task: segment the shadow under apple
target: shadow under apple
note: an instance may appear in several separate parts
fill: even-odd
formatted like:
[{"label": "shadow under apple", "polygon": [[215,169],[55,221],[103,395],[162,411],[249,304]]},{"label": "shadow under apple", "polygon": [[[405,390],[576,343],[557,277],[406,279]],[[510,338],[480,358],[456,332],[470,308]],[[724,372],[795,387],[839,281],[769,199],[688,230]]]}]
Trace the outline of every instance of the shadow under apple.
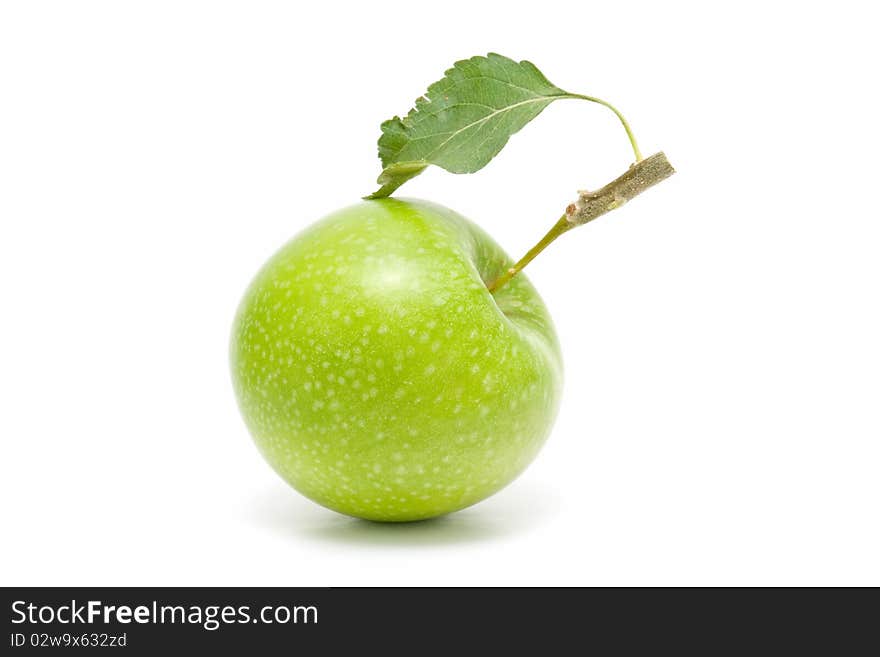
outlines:
[{"label": "shadow under apple", "polygon": [[529,533],[553,516],[559,508],[559,501],[552,491],[529,480],[515,482],[489,499],[461,511],[429,520],[401,523],[378,523],[341,515],[313,503],[281,484],[262,491],[248,502],[245,512],[247,522],[263,530],[288,537],[328,543],[337,543],[386,548],[407,547],[429,547],[500,540],[510,536]]}]

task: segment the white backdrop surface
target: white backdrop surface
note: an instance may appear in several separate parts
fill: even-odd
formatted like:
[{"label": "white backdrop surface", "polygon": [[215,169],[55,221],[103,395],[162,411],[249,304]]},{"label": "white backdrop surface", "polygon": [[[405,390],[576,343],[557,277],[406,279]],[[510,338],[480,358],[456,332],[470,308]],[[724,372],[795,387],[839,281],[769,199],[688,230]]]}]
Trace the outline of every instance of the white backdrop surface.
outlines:
[{"label": "white backdrop surface", "polygon": [[[743,2],[726,10],[707,3],[448,2],[424,7],[391,0],[382,3],[186,2],[4,2],[0,8],[0,486],[4,532],[0,576],[4,585],[485,585],[880,585],[880,339],[880,214],[877,199],[877,27],[864,3]],[[565,355],[567,389],[554,433],[535,464],[514,484],[486,502],[438,521],[406,526],[380,526],[345,518],[302,499],[273,474],[252,445],[234,402],[226,357],[231,319],[244,288],[263,261],[305,225],[371,191],[380,166],[374,151],[380,121],[402,111],[455,60],[492,50],[534,63],[560,87],[609,99],[626,113],[645,151],[665,150],[679,174],[623,209],[563,238],[527,270],[554,315]],[[407,184],[405,194],[446,204],[479,223],[514,255],[526,250],[580,188],[599,185],[620,173],[632,159],[623,133],[607,109],[584,103],[557,103],[525,128],[486,169],[470,177],[433,170]]]}]

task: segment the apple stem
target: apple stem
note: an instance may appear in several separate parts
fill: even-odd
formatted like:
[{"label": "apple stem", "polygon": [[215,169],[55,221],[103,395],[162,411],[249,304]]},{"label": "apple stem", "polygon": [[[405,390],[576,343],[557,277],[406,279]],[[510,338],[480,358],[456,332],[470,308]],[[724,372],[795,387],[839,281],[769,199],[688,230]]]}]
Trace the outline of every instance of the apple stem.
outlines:
[{"label": "apple stem", "polygon": [[493,293],[508,282],[559,236],[575,226],[568,221],[567,215],[563,215],[545,235],[540,241],[536,244],[517,262],[491,283],[488,286],[489,293]]},{"label": "apple stem", "polygon": [[627,171],[611,182],[596,191],[580,191],[577,200],[569,205],[563,215],[535,246],[530,249],[521,259],[487,286],[490,293],[494,293],[507,283],[558,237],[574,227],[587,223],[612,210],[618,208],[647,189],[671,176],[675,171],[662,151],[631,164]]}]

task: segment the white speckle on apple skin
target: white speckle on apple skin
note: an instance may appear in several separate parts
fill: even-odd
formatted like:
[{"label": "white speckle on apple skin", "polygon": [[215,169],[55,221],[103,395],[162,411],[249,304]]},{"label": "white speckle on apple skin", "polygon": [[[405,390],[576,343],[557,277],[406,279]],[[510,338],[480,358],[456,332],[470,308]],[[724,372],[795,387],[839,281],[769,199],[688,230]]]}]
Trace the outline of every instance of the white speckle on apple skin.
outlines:
[{"label": "white speckle on apple skin", "polygon": [[551,430],[561,394],[562,365],[552,321],[537,293],[524,276],[519,275],[492,297],[482,282],[509,267],[510,259],[484,232],[454,212],[427,202],[388,199],[364,202],[331,215],[291,240],[264,266],[246,292],[234,322],[231,346],[233,380],[241,411],[259,449],[275,470],[297,490],[320,504],[349,515],[380,521],[410,521],[445,514],[478,502],[512,481],[533,459]]}]

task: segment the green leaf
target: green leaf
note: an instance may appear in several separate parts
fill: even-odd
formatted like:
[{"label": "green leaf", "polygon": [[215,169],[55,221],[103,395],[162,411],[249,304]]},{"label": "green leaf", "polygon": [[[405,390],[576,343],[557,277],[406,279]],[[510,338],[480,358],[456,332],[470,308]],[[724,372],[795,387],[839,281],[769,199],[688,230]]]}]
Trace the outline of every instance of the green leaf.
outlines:
[{"label": "green leaf", "polygon": [[380,198],[390,195],[401,185],[433,164],[453,173],[472,173],[484,167],[504,146],[510,137],[534,118],[550,103],[561,98],[585,98],[556,87],[529,61],[518,62],[491,52],[487,57],[479,56],[457,62],[439,81],[429,86],[427,93],[416,101],[415,106],[404,118],[395,117],[381,124],[382,134],[378,142],[380,159],[384,168],[377,182],[383,187],[367,198]]}]

